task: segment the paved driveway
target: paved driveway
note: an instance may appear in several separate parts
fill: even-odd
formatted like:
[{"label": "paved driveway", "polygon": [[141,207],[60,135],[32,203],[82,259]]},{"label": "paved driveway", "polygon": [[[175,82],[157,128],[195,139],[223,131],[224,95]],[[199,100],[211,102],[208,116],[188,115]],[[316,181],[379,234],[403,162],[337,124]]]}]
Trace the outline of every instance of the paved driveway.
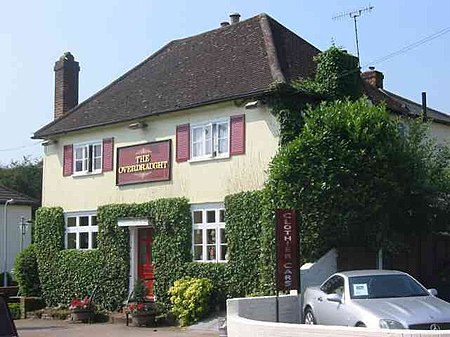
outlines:
[{"label": "paved driveway", "polygon": [[24,320],[19,320],[15,321],[16,326],[18,331],[19,337],[107,337],[124,337],[131,336],[140,337],[138,336],[170,337],[181,336],[179,337],[199,336],[218,337],[218,332],[210,326],[192,327],[187,328],[167,327],[128,327],[123,324],[98,323],[92,324],[73,323],[65,321],[53,320],[28,319]]}]

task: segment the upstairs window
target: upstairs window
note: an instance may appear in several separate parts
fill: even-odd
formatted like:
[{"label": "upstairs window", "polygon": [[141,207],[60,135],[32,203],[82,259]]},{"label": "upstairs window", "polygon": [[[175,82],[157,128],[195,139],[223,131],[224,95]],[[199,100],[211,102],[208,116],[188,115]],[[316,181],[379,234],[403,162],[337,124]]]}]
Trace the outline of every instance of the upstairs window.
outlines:
[{"label": "upstairs window", "polygon": [[102,172],[102,142],[96,142],[94,143],[85,144],[79,145],[74,145],[74,174],[82,174],[97,173]]},{"label": "upstairs window", "polygon": [[229,156],[229,120],[225,120],[223,121],[219,121],[197,125],[193,125],[191,128],[191,159],[202,159],[220,157],[225,157]]},{"label": "upstairs window", "polygon": [[63,176],[82,175],[113,171],[114,145],[114,138],[106,138],[102,140],[86,143],[72,144],[64,145],[63,156]]},{"label": "upstairs window", "polygon": [[236,115],[218,120],[195,124],[187,124],[177,125],[176,130],[176,154],[175,158],[178,163],[189,161],[205,160],[217,158],[228,158],[233,155],[241,155],[245,153],[245,115]]}]

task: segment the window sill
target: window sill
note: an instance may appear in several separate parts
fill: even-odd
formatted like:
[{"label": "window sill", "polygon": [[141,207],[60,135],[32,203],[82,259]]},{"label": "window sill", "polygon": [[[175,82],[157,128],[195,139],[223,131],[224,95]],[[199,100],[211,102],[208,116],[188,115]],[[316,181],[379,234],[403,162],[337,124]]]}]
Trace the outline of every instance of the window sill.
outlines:
[{"label": "window sill", "polygon": [[97,171],[93,172],[80,172],[74,173],[73,172],[72,177],[83,177],[90,176],[99,175],[103,173],[102,171]]},{"label": "window sill", "polygon": [[203,157],[193,158],[187,161],[190,163],[203,162],[207,161],[211,161],[225,159],[229,159],[230,157],[229,153],[224,155],[218,156],[213,156]]}]

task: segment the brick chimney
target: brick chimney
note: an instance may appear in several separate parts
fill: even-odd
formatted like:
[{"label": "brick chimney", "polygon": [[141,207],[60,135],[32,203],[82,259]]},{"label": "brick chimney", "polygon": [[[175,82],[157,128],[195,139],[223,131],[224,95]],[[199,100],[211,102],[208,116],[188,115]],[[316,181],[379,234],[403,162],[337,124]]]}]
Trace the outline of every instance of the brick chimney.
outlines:
[{"label": "brick chimney", "polygon": [[375,71],[375,67],[369,67],[369,71],[362,73],[362,78],[371,85],[375,87],[383,89],[383,83],[384,77],[383,73],[376,70]]},{"label": "brick chimney", "polygon": [[70,52],[66,52],[55,63],[54,69],[55,73],[55,96],[54,115],[54,119],[60,118],[62,116],[68,111],[78,104],[79,69],[80,71],[79,63],[75,61],[74,57]]}]

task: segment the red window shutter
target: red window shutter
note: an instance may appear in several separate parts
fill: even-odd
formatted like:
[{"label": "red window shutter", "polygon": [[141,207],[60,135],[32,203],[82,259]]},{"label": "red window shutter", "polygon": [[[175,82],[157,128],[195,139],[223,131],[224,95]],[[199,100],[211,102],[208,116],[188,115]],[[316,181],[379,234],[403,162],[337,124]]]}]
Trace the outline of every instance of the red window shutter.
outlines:
[{"label": "red window shutter", "polygon": [[245,115],[230,116],[230,154],[234,155],[237,154],[245,154]]},{"label": "red window shutter", "polygon": [[114,146],[114,138],[106,138],[108,139],[103,139],[103,159],[102,168],[103,172],[112,171],[113,169]]},{"label": "red window shutter", "polygon": [[63,160],[63,176],[71,176],[73,172],[73,145],[65,145],[64,147]]},{"label": "red window shutter", "polygon": [[178,162],[182,162],[186,161],[190,159],[190,128],[189,124],[183,124],[185,125],[181,125],[177,126],[176,133],[176,161]]}]

